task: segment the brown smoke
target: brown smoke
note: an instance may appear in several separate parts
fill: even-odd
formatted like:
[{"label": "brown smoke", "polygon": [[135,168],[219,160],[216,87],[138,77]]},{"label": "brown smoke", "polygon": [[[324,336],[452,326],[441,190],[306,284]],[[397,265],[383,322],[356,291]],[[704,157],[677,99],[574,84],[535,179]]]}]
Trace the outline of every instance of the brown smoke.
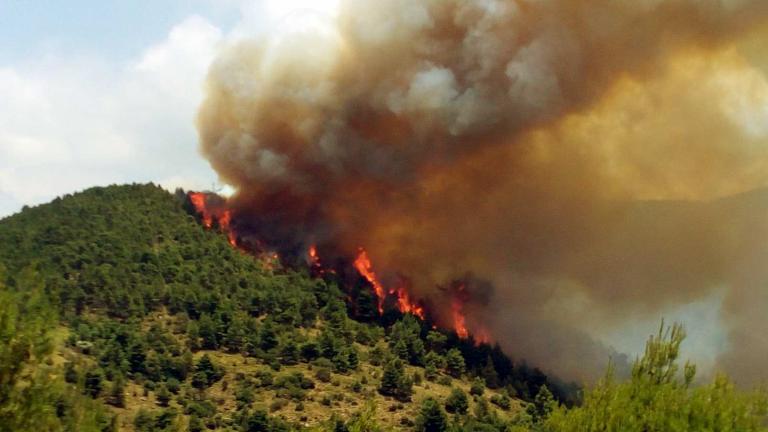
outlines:
[{"label": "brown smoke", "polygon": [[437,286],[468,273],[490,279],[496,288],[488,302],[471,306],[468,319],[493,327],[495,336],[510,353],[572,378],[589,378],[602,368],[610,350],[589,337],[632,316],[653,316],[665,308],[699,299],[718,289],[727,289],[722,315],[732,338],[720,364],[744,378],[765,377],[760,359],[765,358],[768,294],[766,280],[768,193],[756,193],[724,198],[768,185],[768,82],[739,44],[767,39],[768,2],[759,0],[427,0],[346,1],[334,22],[313,17],[299,30],[287,31],[266,39],[242,41],[223,51],[211,70],[198,120],[203,152],[224,181],[238,190],[230,203],[261,240],[289,250],[305,250],[310,243],[347,258],[364,245],[381,275],[392,278],[398,272],[409,277],[418,293],[429,298]]}]

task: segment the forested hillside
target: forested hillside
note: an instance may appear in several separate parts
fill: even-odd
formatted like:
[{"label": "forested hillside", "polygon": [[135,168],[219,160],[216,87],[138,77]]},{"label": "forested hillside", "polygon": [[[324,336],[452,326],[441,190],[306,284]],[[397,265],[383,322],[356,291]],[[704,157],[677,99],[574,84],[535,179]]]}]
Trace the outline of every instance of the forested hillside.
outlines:
[{"label": "forested hillside", "polygon": [[[212,429],[251,430],[247,424],[263,420],[271,425],[316,426],[345,421],[362,412],[388,426],[413,426],[423,401],[435,396],[441,411],[450,395],[448,410],[459,414],[458,422],[499,428],[514,417],[522,403],[517,397],[532,400],[548,381],[545,375],[524,365],[516,365],[496,347],[459,340],[455,334],[439,332],[410,315],[387,316],[387,326],[380,322],[360,323],[349,318],[345,297],[335,284],[309,277],[306,269],[286,269],[273,259],[257,259],[232,248],[221,233],[205,229],[185,207],[186,197],[181,191],[175,196],[152,184],[96,188],[24,211],[0,222],[0,261],[5,268],[4,280],[8,291],[23,294],[35,286],[50,305],[49,316],[58,315],[61,325],[49,328],[61,341],[53,354],[69,386],[112,407],[100,422],[129,430]],[[111,412],[120,416],[112,425]]]},{"label": "forested hillside", "polygon": [[636,363],[631,380],[622,384],[609,373],[595,389],[586,391],[579,407],[563,404],[563,391],[537,369],[512,361],[497,347],[460,339],[453,332],[438,331],[411,315],[390,312],[379,320],[357,321],[351,311],[365,305],[350,305],[345,292],[332,281],[311,277],[305,268],[286,268],[272,257],[256,258],[231,247],[221,232],[204,229],[190,209],[183,191],[173,195],[151,184],[96,188],[23,211],[0,222],[0,431],[182,431],[187,430],[272,431],[295,430],[372,431],[376,430],[573,431],[764,430],[767,398],[763,392],[740,393],[723,377],[704,387],[693,389],[694,366],[677,367],[679,347],[684,335],[681,328],[664,329],[649,343],[646,356]]}]

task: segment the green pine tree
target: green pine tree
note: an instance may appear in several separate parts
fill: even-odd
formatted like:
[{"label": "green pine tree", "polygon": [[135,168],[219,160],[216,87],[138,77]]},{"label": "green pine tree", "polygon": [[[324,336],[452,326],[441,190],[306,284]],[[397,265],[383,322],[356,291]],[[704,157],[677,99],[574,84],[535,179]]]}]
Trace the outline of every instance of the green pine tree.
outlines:
[{"label": "green pine tree", "polygon": [[448,430],[448,421],[444,412],[437,401],[432,398],[428,398],[423,401],[416,423],[416,430],[422,432],[442,432]]}]

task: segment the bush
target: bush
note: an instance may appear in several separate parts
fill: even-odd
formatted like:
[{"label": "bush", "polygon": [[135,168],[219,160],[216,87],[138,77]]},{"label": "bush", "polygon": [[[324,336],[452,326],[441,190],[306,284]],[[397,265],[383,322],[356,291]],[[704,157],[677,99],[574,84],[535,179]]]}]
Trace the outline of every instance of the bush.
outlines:
[{"label": "bush", "polygon": [[491,397],[490,401],[495,405],[504,410],[509,410],[511,406],[511,400],[505,393],[500,395],[495,395]]},{"label": "bush", "polygon": [[482,378],[476,377],[472,382],[470,390],[470,394],[476,396],[482,396],[485,390],[485,384]]},{"label": "bush", "polygon": [[90,370],[86,372],[84,385],[86,394],[93,398],[97,397],[101,394],[102,388],[103,376],[102,372],[98,369],[94,370]]},{"label": "bush", "polygon": [[322,382],[327,383],[331,382],[332,376],[330,369],[324,367],[322,368],[318,368],[315,373],[315,378]]},{"label": "bush", "polygon": [[289,404],[288,400],[280,398],[276,398],[270,405],[269,408],[271,412],[275,412],[280,410]]},{"label": "bush", "polygon": [[456,414],[463,415],[467,413],[469,405],[467,396],[462,390],[458,388],[454,388],[448,397],[445,402],[445,410],[450,413],[454,413]]},{"label": "bush", "polygon": [[363,385],[359,382],[361,381],[356,381],[352,383],[350,387],[351,390],[356,393],[360,393],[362,391]]},{"label": "bush", "polygon": [[170,392],[165,385],[160,385],[156,393],[156,400],[158,404],[162,407],[167,407],[170,401],[172,396]]},{"label": "bush", "polygon": [[179,380],[175,378],[171,377],[173,378],[169,378],[166,382],[166,386],[169,391],[174,394],[178,394],[180,390],[181,386],[181,384]]},{"label": "bush", "polygon": [[271,371],[263,369],[256,373],[256,377],[259,381],[259,386],[264,387],[269,387],[273,385],[274,380],[274,376]]}]

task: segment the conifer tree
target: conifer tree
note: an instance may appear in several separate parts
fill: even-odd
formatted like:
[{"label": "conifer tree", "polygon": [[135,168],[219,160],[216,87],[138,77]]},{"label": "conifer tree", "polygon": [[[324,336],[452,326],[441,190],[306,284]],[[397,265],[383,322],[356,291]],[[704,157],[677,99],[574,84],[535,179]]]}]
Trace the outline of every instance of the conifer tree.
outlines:
[{"label": "conifer tree", "polygon": [[448,351],[446,358],[446,372],[455,378],[459,378],[465,371],[465,362],[463,357],[458,349],[453,348]]},{"label": "conifer tree", "polygon": [[422,432],[442,432],[448,430],[448,423],[446,415],[436,400],[432,398],[426,398],[422,404],[417,420],[416,430]]}]

